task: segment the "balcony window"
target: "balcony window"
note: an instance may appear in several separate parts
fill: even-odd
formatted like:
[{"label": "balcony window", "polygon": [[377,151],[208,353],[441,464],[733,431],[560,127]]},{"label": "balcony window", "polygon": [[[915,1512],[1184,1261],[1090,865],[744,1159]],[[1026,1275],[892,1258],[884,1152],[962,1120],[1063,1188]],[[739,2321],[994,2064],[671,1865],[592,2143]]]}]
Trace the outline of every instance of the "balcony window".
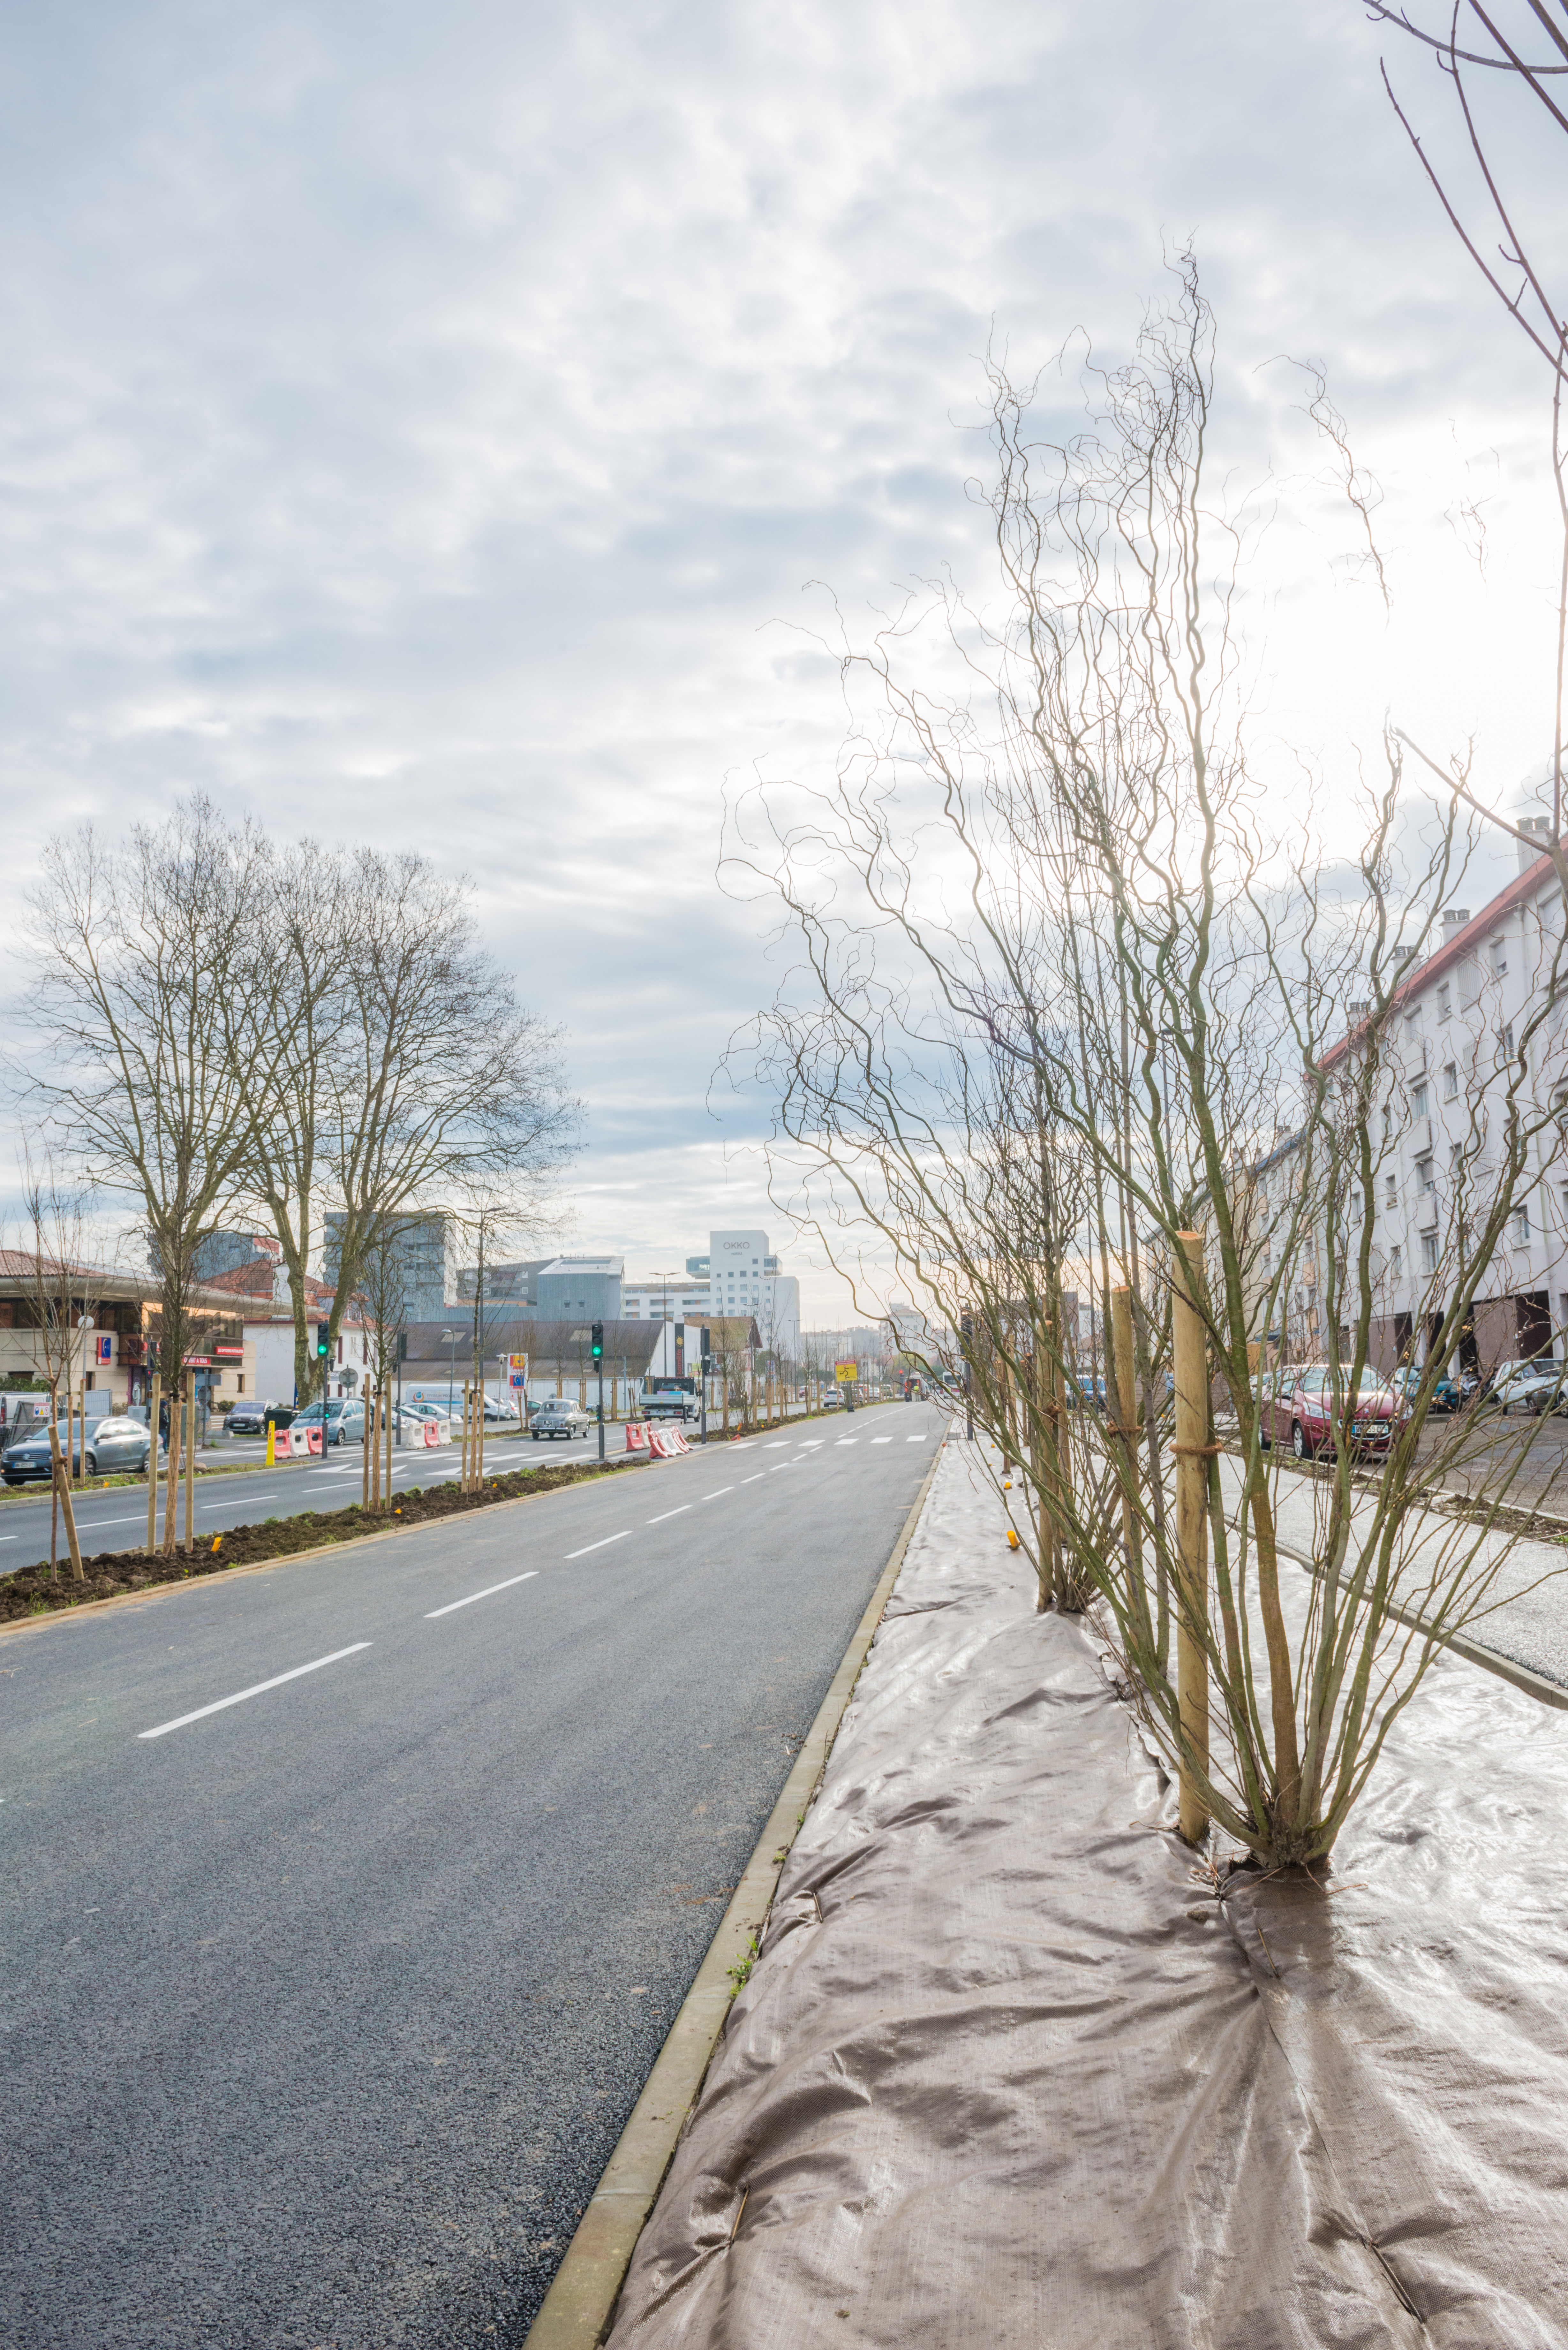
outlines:
[{"label": "balcony window", "polygon": [[1438,1020],[1447,1021],[1451,1015],[1451,993],[1450,984],[1446,982],[1440,983],[1438,992]]},{"label": "balcony window", "polygon": [[1531,1238],[1531,1227],[1528,1205],[1521,1205],[1515,1211],[1513,1238],[1516,1245],[1527,1245]]},{"label": "balcony window", "polygon": [[1507,942],[1505,937],[1493,938],[1490,946],[1492,970],[1495,976],[1505,976],[1508,971]]},{"label": "balcony window", "polygon": [[1417,1160],[1416,1170],[1417,1191],[1423,1196],[1431,1194],[1435,1189],[1433,1159],[1428,1156]]},{"label": "balcony window", "polygon": [[1417,1118],[1424,1118],[1428,1115],[1429,1107],[1428,1089],[1426,1082],[1421,1082],[1413,1088],[1412,1102],[1414,1115]]},{"label": "balcony window", "polygon": [[1421,1235],[1422,1271],[1428,1274],[1434,1274],[1438,1267],[1438,1240],[1435,1232]]},{"label": "balcony window", "polygon": [[1390,1250],[1390,1272],[1393,1278],[1397,1280],[1403,1276],[1402,1248],[1397,1244]]},{"label": "balcony window", "polygon": [[1390,1211],[1396,1210],[1397,1203],[1397,1189],[1396,1177],[1391,1173],[1386,1176],[1385,1193],[1385,1206]]},{"label": "balcony window", "polygon": [[1457,1099],[1459,1092],[1459,1079],[1457,1064],[1451,1062],[1445,1066],[1443,1072],[1444,1090],[1444,1099],[1450,1101]]}]

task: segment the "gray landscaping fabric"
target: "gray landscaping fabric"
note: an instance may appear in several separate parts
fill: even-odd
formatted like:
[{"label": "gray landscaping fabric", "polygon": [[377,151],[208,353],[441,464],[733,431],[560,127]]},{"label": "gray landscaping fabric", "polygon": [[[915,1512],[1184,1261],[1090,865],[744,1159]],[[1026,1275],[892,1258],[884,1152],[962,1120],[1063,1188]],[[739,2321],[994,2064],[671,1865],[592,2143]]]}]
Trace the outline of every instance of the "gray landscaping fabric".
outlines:
[{"label": "gray landscaping fabric", "polygon": [[950,1443],[815,1803],[792,1854],[764,1941],[632,2264],[610,2338],[612,2350],[796,2350],[819,2344],[949,2350],[1266,2350],[1272,2345],[1568,2346],[1568,1720],[1464,1663],[1443,1660],[1401,1720],[1322,1890],[1302,1877],[1231,1877],[1222,1899],[1175,1835],[1173,1800],[1080,1623],[1033,1612],[1033,1574],[1003,1547],[998,1510],[960,1445]]}]

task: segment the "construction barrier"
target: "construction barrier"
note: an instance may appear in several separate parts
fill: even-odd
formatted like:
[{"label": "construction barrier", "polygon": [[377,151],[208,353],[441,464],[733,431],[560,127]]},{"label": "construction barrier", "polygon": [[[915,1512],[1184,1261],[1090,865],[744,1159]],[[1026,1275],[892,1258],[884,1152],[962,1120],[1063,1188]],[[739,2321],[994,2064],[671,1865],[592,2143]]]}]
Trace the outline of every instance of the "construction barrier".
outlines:
[{"label": "construction barrier", "polygon": [[628,1452],[645,1451],[649,1449],[650,1431],[645,1424],[628,1421],[626,1428],[626,1449]]},{"label": "construction barrier", "polygon": [[428,1419],[423,1422],[423,1443],[427,1450],[436,1446],[441,1442],[440,1423],[432,1419]]}]

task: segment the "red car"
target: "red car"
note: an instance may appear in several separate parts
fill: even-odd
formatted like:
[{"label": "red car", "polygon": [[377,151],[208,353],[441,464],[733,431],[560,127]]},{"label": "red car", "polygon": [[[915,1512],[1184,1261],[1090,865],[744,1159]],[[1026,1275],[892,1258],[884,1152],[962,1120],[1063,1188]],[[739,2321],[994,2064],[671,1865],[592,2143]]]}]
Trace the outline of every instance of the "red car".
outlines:
[{"label": "red car", "polygon": [[[1334,1388],[1330,1369],[1324,1365],[1282,1366],[1267,1377],[1262,1405],[1262,1441],[1288,1443],[1297,1460],[1305,1460],[1333,1443]],[[1380,1385],[1360,1388],[1353,1413],[1340,1403],[1352,1451],[1376,1459],[1386,1456],[1403,1419],[1402,1408],[1392,1388]]]}]

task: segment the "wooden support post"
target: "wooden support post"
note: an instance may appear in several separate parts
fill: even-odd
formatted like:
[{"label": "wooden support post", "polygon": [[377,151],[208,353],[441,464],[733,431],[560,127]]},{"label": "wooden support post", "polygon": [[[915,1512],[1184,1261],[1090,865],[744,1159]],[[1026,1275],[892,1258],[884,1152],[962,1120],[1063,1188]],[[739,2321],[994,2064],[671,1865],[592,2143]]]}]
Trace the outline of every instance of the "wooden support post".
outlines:
[{"label": "wooden support post", "polygon": [[396,1409],[393,1400],[393,1389],[389,1378],[382,1388],[382,1417],[385,1434],[385,1475],[384,1505],[389,1508],[393,1480],[393,1451],[396,1422]]},{"label": "wooden support post", "polygon": [[1060,1542],[1056,1519],[1050,1505],[1057,1492],[1054,1467],[1056,1451],[1054,1409],[1055,1402],[1050,1348],[1051,1325],[1046,1321],[1037,1330],[1034,1355],[1034,1405],[1039,1432],[1033,1462],[1036,1497],[1037,1539],[1038,1613],[1047,1609],[1056,1596]]},{"label": "wooden support post", "polygon": [[62,1507],[72,1568],[76,1579],[85,1579],[69,1484],[68,1471],[61,1452],[57,1419],[51,1415],[50,1432],[53,1475]]},{"label": "wooden support post", "polygon": [[1115,1418],[1117,1442],[1124,1463],[1123,1504],[1123,1533],[1130,1564],[1139,1557],[1138,1524],[1136,1500],[1138,1468],[1138,1419],[1130,1288],[1124,1286],[1112,1291],[1112,1378],[1107,1383],[1107,1404]]},{"label": "wooden support post", "polygon": [[194,1370],[187,1370],[185,1383],[185,1406],[187,1421],[184,1444],[185,1462],[185,1521],[184,1547],[187,1555],[194,1552],[194,1475],[196,1378]]},{"label": "wooden support post", "polygon": [[[1053,1418],[1054,1484],[1066,1523],[1072,1522],[1073,1474],[1071,1451],[1073,1424],[1067,1413],[1068,1370],[1059,1352],[1052,1361],[1051,1374],[1055,1409]],[[1081,1579],[1067,1565],[1067,1555],[1058,1540],[1054,1565],[1058,1607],[1077,1610],[1080,1605]]]},{"label": "wooden support post", "polygon": [[[1198,1305],[1202,1273],[1202,1237],[1196,1232],[1178,1232],[1173,1270],[1173,1363],[1175,1391],[1175,1442],[1179,1560],[1178,1692],[1181,1726],[1195,1758],[1206,1772],[1209,1753],[1208,1658],[1202,1636],[1207,1621],[1208,1367],[1204,1324]],[[1192,1764],[1184,1754],[1179,1766],[1179,1829],[1190,1844],[1199,1842],[1210,1817],[1195,1782]]]},{"label": "wooden support post", "polygon": [[151,1387],[150,1420],[150,1445],[148,1461],[147,1555],[152,1555],[156,1547],[156,1513],[158,1481],[161,1395],[161,1375],[154,1375]]},{"label": "wooden support post", "polygon": [[168,1399],[171,1422],[165,1480],[165,1500],[162,1550],[165,1555],[172,1555],[176,1544],[178,1499],[182,1419],[178,1378],[171,1377]]},{"label": "wooden support post", "polygon": [[484,1471],[484,1445],[486,1430],[485,1407],[486,1392],[482,1371],[475,1393],[475,1447],[474,1486],[476,1491],[482,1489]]}]

